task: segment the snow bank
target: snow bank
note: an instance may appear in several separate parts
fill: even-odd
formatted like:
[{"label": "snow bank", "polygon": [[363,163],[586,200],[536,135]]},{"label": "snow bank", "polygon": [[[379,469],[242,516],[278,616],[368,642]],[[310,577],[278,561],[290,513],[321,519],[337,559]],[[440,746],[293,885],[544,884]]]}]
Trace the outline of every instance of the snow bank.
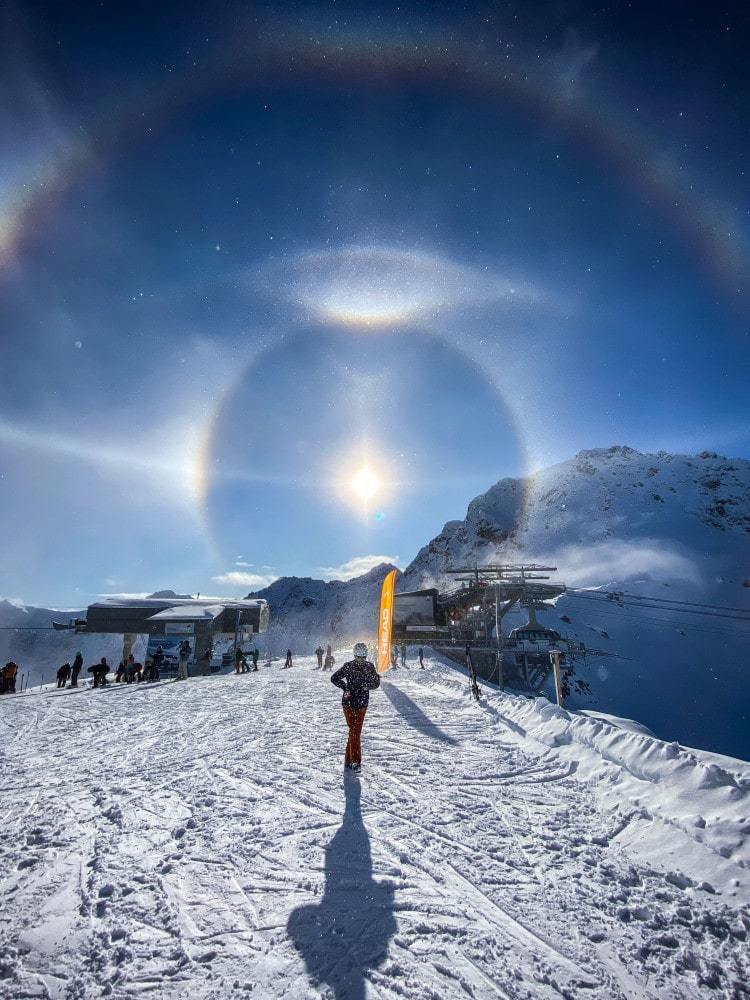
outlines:
[{"label": "snow bank", "polygon": [[[544,698],[529,698],[483,686],[483,707],[525,740],[545,747],[550,754],[569,763],[577,778],[594,784],[600,801],[627,818],[630,831],[627,840],[630,847],[666,864],[679,854],[683,867],[691,871],[693,880],[729,885],[742,883],[750,886],[750,763],[662,741],[645,732],[634,731],[629,720],[607,719],[561,709]],[[435,677],[450,688],[463,687],[454,665],[435,657],[441,668]]]}]

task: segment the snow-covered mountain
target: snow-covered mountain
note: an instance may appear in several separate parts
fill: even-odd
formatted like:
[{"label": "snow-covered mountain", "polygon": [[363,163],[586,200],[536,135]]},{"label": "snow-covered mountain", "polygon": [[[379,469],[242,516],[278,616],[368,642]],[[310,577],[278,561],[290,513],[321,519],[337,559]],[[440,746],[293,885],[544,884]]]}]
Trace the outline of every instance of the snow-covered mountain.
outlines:
[{"label": "snow-covered mountain", "polygon": [[273,653],[279,653],[289,646],[295,651],[308,653],[320,643],[339,645],[374,636],[374,622],[383,578],[394,566],[384,563],[375,567],[366,574],[348,581],[323,581],[310,578],[282,577],[267,587],[249,596],[265,598],[269,603],[272,624],[262,642]]},{"label": "snow-covered mountain", "polygon": [[422,548],[406,571],[407,580],[424,584],[444,582],[444,570],[454,565],[481,564],[496,559],[554,559],[569,586],[594,586],[619,582],[667,585],[695,593],[706,592],[725,603],[750,605],[750,462],[705,452],[695,457],[641,453],[624,445],[580,452],[575,458],[522,479],[503,479],[470,503],[465,520],[448,522],[441,533]]},{"label": "snow-covered mountain", "polygon": [[[445,569],[463,564],[531,560],[558,566],[558,578],[570,588],[601,588],[737,608],[750,608],[750,462],[705,452],[697,456],[639,453],[630,447],[583,450],[573,459],[521,479],[502,479],[470,504],[465,519],[452,521],[420,550],[399,580],[399,590],[448,584]],[[750,759],[750,686],[746,682],[749,628],[735,619],[650,609],[594,600],[570,591],[546,617],[547,623],[591,646],[619,656],[593,656],[578,672],[591,686],[591,696],[574,696],[571,706],[638,719],[663,738]],[[361,637],[373,636],[380,583],[389,566],[383,565],[349,582],[287,577],[252,595],[269,600],[272,624],[260,647],[278,656],[289,646],[297,653],[308,653],[320,643],[342,647]],[[12,632],[0,629],[0,657],[14,659],[35,674],[54,668],[80,646],[86,656],[119,656],[118,639],[47,632]],[[0,626],[48,624],[57,613],[0,603]],[[506,627],[520,623],[521,617],[507,616]]]},{"label": "snow-covered mountain", "polygon": [[[704,452],[696,457],[640,453],[626,446],[582,451],[572,460],[539,472],[525,480],[504,479],[471,503],[464,521],[449,522],[438,536],[424,547],[405,572],[407,586],[441,584],[444,570],[452,565],[523,560],[545,562],[559,567],[559,577],[570,588],[598,588],[750,610],[750,462]],[[592,695],[572,699],[571,706],[593,708],[638,719],[662,737],[746,758],[750,757],[750,687],[746,684],[748,624],[730,618],[709,617],[698,607],[692,613],[638,608],[631,603],[597,602],[572,592],[561,599],[547,623],[593,647],[617,654],[622,658],[592,657],[580,672],[591,686]]]},{"label": "snow-covered mountain", "polygon": [[[441,533],[421,549],[399,580],[398,589],[447,585],[446,569],[460,565],[525,560],[558,565],[559,579],[571,588],[600,588],[750,609],[750,462],[705,452],[695,457],[667,454],[643,454],[626,446],[581,451],[575,458],[522,479],[503,479],[470,504],[465,519],[448,522]],[[750,688],[745,682],[748,630],[742,622],[695,613],[656,611],[589,599],[572,593],[560,600],[555,613],[547,616],[548,623],[595,648],[618,654],[620,658],[592,657],[579,672],[592,688],[591,696],[574,699],[570,704],[639,719],[662,737],[750,758]],[[268,639],[276,651],[290,644],[301,652],[319,641],[341,643],[373,629],[379,582],[389,567],[383,566],[349,582],[283,578],[255,595],[269,600],[273,625]],[[508,627],[522,621],[509,615]]]}]

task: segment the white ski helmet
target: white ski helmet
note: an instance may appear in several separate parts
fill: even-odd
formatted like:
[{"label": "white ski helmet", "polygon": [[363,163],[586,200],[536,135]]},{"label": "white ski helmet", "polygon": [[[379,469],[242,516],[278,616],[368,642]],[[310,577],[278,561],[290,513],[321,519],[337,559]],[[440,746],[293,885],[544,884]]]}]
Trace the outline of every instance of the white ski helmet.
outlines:
[{"label": "white ski helmet", "polygon": [[367,645],[363,642],[357,642],[354,646],[354,654],[355,658],[366,658],[368,654],[368,650]]}]

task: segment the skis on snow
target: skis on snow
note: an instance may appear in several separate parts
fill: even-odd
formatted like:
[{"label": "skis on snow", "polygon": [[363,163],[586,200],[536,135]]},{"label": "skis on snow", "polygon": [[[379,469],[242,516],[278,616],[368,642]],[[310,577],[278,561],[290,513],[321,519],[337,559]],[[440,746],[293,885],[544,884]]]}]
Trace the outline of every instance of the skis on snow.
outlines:
[{"label": "skis on snow", "polygon": [[467,665],[469,674],[471,694],[477,702],[480,697],[480,693],[477,681],[476,671],[474,665],[470,647],[468,644],[466,650]]}]

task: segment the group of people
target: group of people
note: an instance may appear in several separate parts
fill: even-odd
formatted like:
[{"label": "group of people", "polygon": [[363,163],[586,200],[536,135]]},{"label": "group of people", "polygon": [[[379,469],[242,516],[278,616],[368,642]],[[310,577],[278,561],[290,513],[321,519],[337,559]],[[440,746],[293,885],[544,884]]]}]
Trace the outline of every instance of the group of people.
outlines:
[{"label": "group of people", "polygon": [[335,658],[333,657],[331,645],[329,643],[325,650],[320,645],[316,648],[315,653],[317,660],[319,669],[330,670],[332,669],[335,663]]},{"label": "group of people", "polygon": [[[407,667],[407,644],[403,642],[398,645],[394,644],[391,648],[391,669],[397,668],[399,660],[399,652],[400,654],[400,663],[402,667]],[[418,656],[420,668],[424,669],[424,659],[423,648],[419,647],[418,652]]]},{"label": "group of people", "polygon": [[[258,670],[259,652],[256,646],[249,653],[244,651],[239,647],[237,647],[234,654],[235,664],[235,674],[244,673]],[[249,657],[252,667],[249,666],[248,657]]]},{"label": "group of people", "polygon": [[[151,658],[146,659],[144,663],[137,661],[132,653],[122,659],[115,672],[114,683],[127,683],[154,682],[160,680],[162,668],[165,662],[165,654],[162,647],[158,646]],[[77,688],[79,676],[83,667],[83,652],[78,651],[72,663],[66,662],[56,671],[57,688]],[[107,680],[107,675],[112,671],[107,659],[104,655],[100,661],[87,668],[87,673],[91,674],[94,688],[105,686],[111,682]],[[178,666],[177,679],[188,679],[188,664],[191,648],[188,641],[184,640],[180,645],[178,652]]]}]

